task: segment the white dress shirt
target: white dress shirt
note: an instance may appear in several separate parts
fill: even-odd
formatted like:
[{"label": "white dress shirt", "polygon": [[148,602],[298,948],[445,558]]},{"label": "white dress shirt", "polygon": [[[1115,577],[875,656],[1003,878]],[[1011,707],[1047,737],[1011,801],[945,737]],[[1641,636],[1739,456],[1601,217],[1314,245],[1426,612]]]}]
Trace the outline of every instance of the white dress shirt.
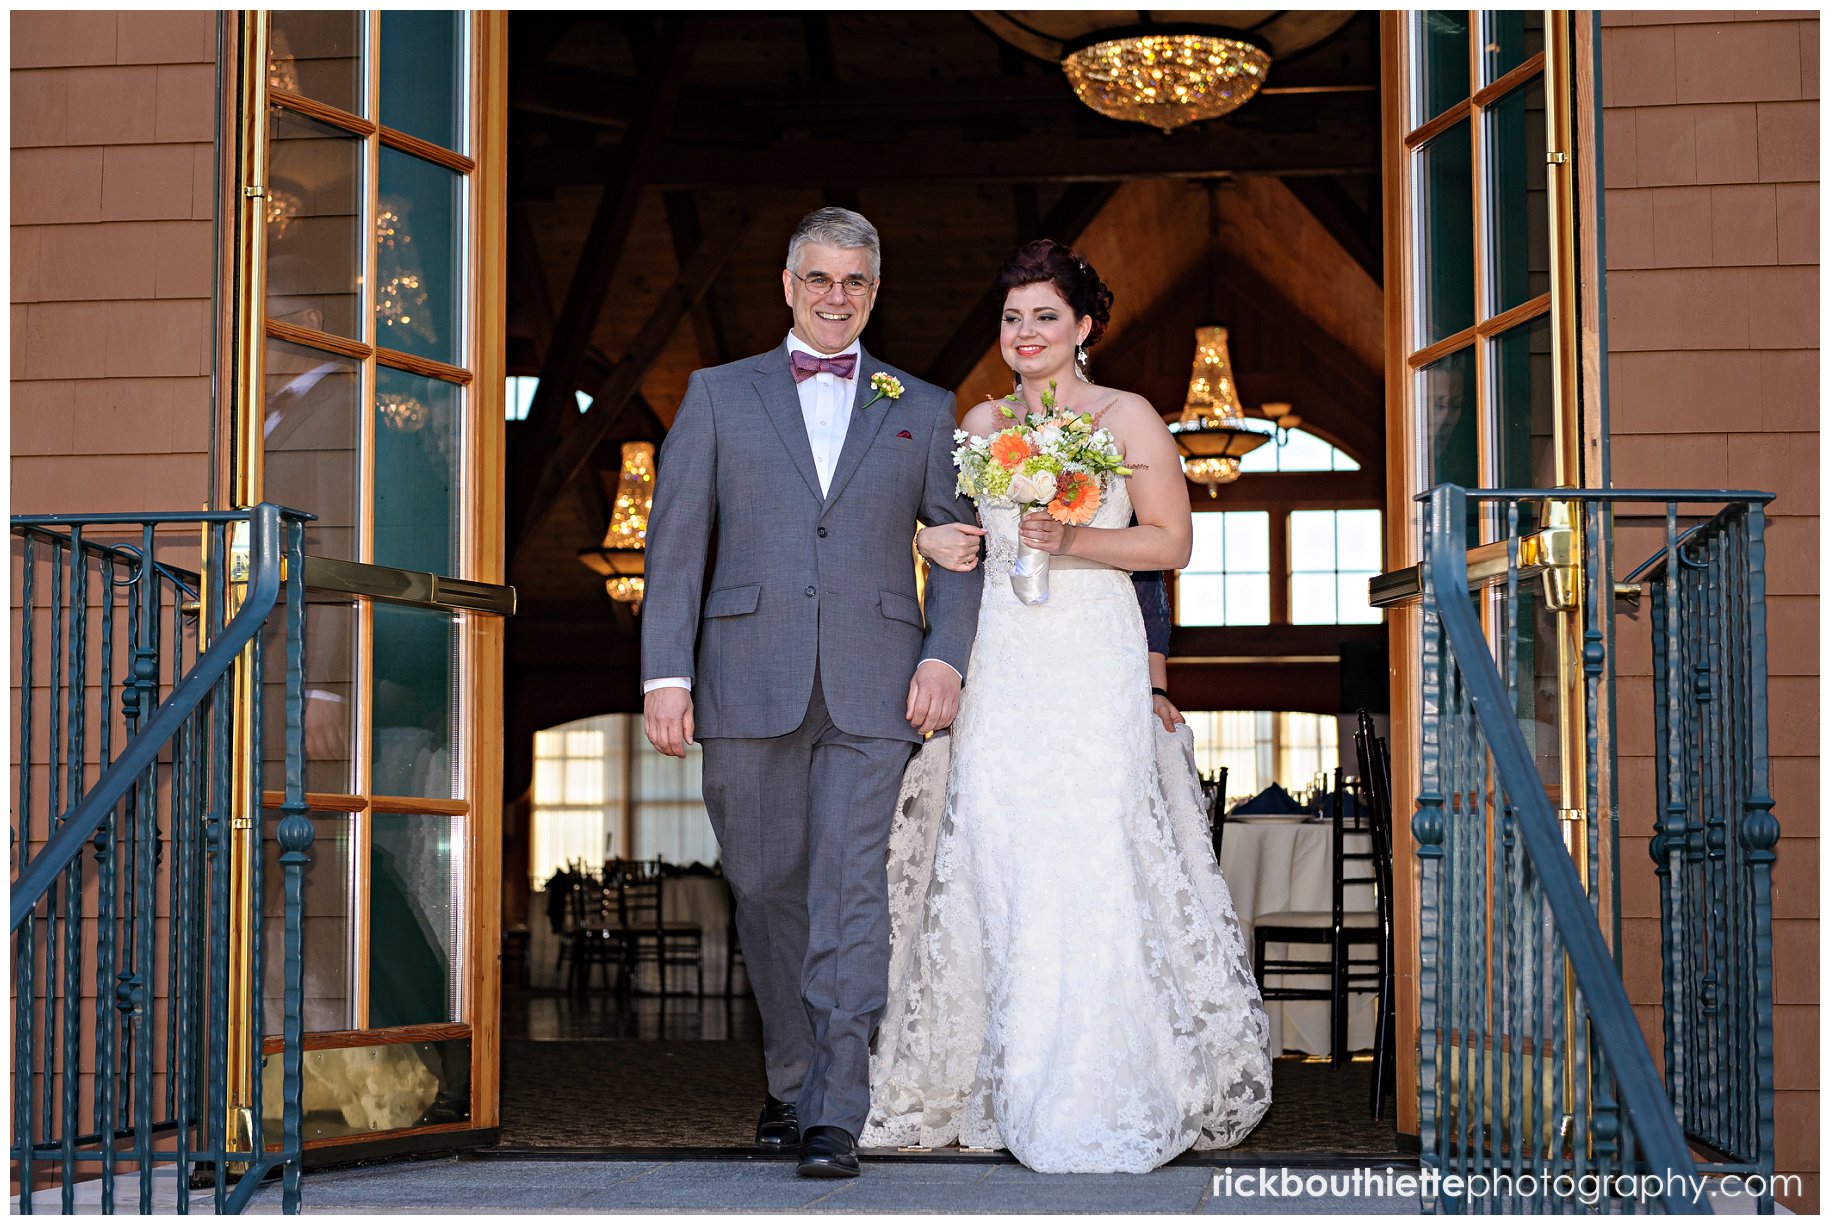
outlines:
[{"label": "white dress shirt", "polygon": [[[853,411],[859,379],[863,375],[860,342],[856,340],[838,354],[824,354],[808,345],[791,331],[785,341],[789,353],[805,352],[818,357],[835,357],[849,354],[855,358],[852,378],[845,379],[829,372],[816,373],[796,384],[804,423],[822,493],[827,492],[845,441]],[[643,682],[643,694],[665,687],[691,688],[691,677],[663,677]]]},{"label": "white dress shirt", "polygon": [[861,346],[857,340],[839,354],[821,354],[791,332],[785,341],[789,353],[802,352],[818,357],[853,356],[853,376],[847,380],[828,372],[817,373],[796,383],[802,414],[822,493],[828,492],[834,470],[845,440],[852,414],[858,380],[861,375]]}]

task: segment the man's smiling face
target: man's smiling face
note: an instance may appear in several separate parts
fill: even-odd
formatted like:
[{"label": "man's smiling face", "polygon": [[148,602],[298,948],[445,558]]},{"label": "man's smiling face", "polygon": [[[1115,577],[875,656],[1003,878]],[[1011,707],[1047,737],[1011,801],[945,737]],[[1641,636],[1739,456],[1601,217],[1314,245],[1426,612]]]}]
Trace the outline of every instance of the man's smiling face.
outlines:
[{"label": "man's smiling face", "polygon": [[[794,315],[793,330],[800,340],[821,353],[832,354],[843,351],[862,333],[873,307],[879,286],[871,274],[868,249],[848,248],[808,242],[799,251],[799,267],[783,271],[784,296]],[[832,281],[823,294],[809,286],[806,279],[817,275]],[[855,297],[845,292],[848,279],[869,286]]]}]

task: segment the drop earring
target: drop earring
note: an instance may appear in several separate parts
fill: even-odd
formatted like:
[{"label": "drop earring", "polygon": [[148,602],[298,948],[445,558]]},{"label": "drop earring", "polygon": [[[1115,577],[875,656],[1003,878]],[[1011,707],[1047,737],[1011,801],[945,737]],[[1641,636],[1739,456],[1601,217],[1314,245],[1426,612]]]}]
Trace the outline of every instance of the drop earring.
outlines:
[{"label": "drop earring", "polygon": [[1084,346],[1077,346],[1076,353],[1076,364],[1075,371],[1076,375],[1082,382],[1091,383],[1087,368],[1088,364],[1088,358]]}]

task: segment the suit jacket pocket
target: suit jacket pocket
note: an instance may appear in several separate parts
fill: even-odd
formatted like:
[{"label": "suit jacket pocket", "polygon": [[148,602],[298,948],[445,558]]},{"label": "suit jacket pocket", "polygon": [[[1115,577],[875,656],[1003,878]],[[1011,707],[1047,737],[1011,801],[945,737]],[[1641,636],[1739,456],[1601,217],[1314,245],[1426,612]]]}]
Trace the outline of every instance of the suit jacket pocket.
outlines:
[{"label": "suit jacket pocket", "polygon": [[919,605],[912,599],[899,593],[888,590],[880,590],[880,608],[885,617],[904,622],[919,629],[925,629]]},{"label": "suit jacket pocket", "polygon": [[709,619],[744,615],[754,613],[759,603],[761,584],[750,584],[715,589],[706,598],[704,616]]}]

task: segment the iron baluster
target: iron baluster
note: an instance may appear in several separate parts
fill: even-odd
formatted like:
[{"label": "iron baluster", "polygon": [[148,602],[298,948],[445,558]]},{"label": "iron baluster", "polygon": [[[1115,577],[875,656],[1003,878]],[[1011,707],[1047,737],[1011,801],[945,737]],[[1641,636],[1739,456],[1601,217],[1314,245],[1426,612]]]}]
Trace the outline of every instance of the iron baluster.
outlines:
[{"label": "iron baluster", "polygon": [[[1752,948],[1756,982],[1753,1020],[1756,1078],[1753,1097],[1757,1121],[1758,1145],[1753,1155],[1758,1174],[1772,1176],[1774,1147],[1774,1063],[1772,1011],[1773,980],[1771,930],[1772,911],[1771,876],[1781,827],[1772,812],[1774,802],[1770,792],[1767,723],[1765,565],[1765,514],[1762,506],[1753,504],[1746,512],[1747,562],[1743,572],[1747,588],[1748,666],[1751,780],[1743,806],[1741,840],[1747,851],[1754,925]],[[1771,1212],[1771,1194],[1761,1199],[1761,1212]]]},{"label": "iron baluster", "polygon": [[[76,1069],[80,1066],[80,1015],[82,964],[85,940],[82,929],[83,881],[81,846],[68,859],[65,871],[63,1033],[61,1128],[63,1209],[66,1215],[74,1211],[74,1164],[80,1123]],[[82,791],[82,773],[80,717],[76,691],[82,689],[80,633],[84,618],[80,535],[73,530],[66,554],[69,571],[65,662],[69,673],[65,688],[66,788],[72,806]],[[60,834],[77,828],[72,810],[64,817]],[[87,843],[88,831],[83,831],[78,841]]]},{"label": "iron baluster", "polygon": [[[214,738],[211,806],[205,824],[210,886],[209,932],[227,932],[229,863],[228,849],[232,744],[229,714],[233,707],[230,673],[225,668],[216,679],[213,704]],[[224,1208],[228,1194],[226,1154],[232,1146],[227,1127],[228,964],[224,948],[213,942],[209,963],[209,1090],[204,1112],[214,1177],[214,1202],[219,1213]],[[229,589],[227,574],[230,564],[226,532],[221,524],[212,531],[212,555],[216,560],[212,643],[222,642]]]},{"label": "iron baluster", "polygon": [[[36,1015],[36,914],[28,911],[20,926],[15,945],[15,1008],[12,1081],[14,1104],[13,1152],[19,1175],[21,1213],[33,1211],[35,1118],[33,1110],[34,1022]],[[31,762],[33,757],[32,724],[35,688],[34,665],[36,609],[35,596],[36,540],[29,532],[22,539],[20,682],[19,799],[13,822],[16,871],[22,871],[31,859],[32,813]]]},{"label": "iron baluster", "polygon": [[[1440,936],[1443,844],[1446,830],[1441,756],[1444,727],[1442,704],[1443,662],[1439,630],[1438,595],[1428,567],[1422,569],[1421,700],[1424,716],[1420,730],[1420,764],[1419,791],[1412,826],[1419,862],[1419,1056],[1420,1060],[1419,1127],[1420,1152],[1435,1160],[1438,1169],[1443,1168],[1445,1149],[1441,1132],[1445,1090],[1442,1080],[1442,1013],[1439,1002],[1440,968],[1445,950]],[[1438,1210],[1438,1202],[1426,1191],[1421,1204],[1426,1211]]]},{"label": "iron baluster", "polygon": [[285,1144],[282,1207],[288,1214],[300,1210],[300,1139],[302,1124],[302,947],[303,873],[314,837],[305,796],[304,709],[303,700],[306,626],[303,574],[303,524],[288,523],[289,580],[286,593],[286,766],[283,814],[278,830],[285,889],[285,995],[283,1029],[283,1140]]}]

